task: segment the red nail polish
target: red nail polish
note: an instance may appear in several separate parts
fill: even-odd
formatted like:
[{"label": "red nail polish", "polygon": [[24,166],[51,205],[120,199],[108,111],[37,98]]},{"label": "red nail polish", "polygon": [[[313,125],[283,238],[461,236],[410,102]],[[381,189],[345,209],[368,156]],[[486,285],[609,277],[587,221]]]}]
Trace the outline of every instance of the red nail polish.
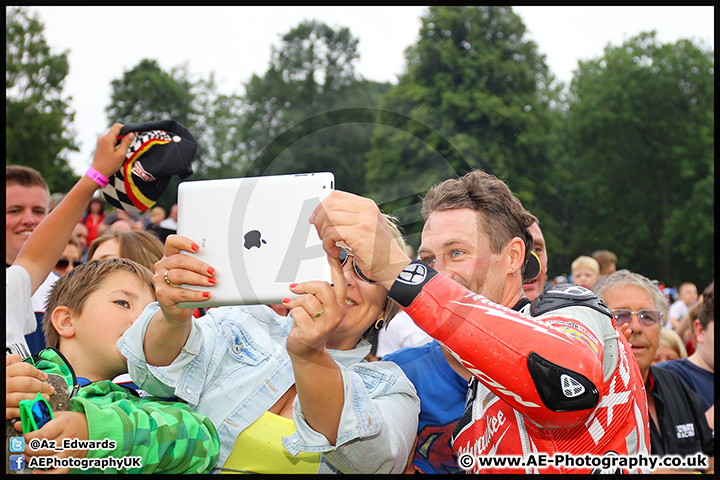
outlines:
[{"label": "red nail polish", "polygon": [[288,298],[283,298],[282,303],[289,303],[291,300]]},{"label": "red nail polish", "polygon": [[292,283],[288,286],[291,288],[295,288],[298,284],[296,283]]},{"label": "red nail polish", "polygon": [[213,267],[209,267],[207,270],[208,274],[213,275],[215,274],[215,269]]},{"label": "red nail polish", "polygon": [[199,248],[200,247],[196,244],[194,242],[191,246],[192,250],[197,251]]},{"label": "red nail polish", "polygon": [[209,298],[210,297],[210,293],[208,292],[203,292],[202,296],[205,298]]},{"label": "red nail polish", "polygon": [[208,282],[211,284],[216,284],[216,279],[214,278],[208,278]]}]

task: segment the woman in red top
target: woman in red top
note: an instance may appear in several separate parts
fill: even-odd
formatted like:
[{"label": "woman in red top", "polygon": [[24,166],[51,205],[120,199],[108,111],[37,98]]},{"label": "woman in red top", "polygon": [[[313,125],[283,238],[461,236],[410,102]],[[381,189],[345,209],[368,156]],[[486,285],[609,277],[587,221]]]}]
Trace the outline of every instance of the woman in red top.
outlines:
[{"label": "woman in red top", "polygon": [[98,228],[102,223],[105,217],[104,206],[104,201],[100,198],[93,198],[88,205],[83,221],[86,226],[88,231],[87,240],[88,245],[99,236]]}]

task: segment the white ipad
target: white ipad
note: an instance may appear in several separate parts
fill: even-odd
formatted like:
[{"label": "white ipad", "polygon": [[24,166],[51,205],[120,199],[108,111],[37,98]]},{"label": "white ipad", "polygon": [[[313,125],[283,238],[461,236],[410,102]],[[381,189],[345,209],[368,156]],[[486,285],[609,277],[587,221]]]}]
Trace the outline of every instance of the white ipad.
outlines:
[{"label": "white ipad", "polygon": [[183,286],[190,289],[211,292],[211,298],[204,302],[186,302],[177,305],[183,307],[253,304],[280,304],[283,298],[297,297],[288,289],[291,283],[318,280],[331,281],[331,270],[315,228],[307,221],[317,205],[334,190],[334,175],[329,172],[182,182],[178,189],[178,234],[188,237],[200,246],[198,253],[181,252],[202,260],[215,268],[217,283],[214,287]]}]

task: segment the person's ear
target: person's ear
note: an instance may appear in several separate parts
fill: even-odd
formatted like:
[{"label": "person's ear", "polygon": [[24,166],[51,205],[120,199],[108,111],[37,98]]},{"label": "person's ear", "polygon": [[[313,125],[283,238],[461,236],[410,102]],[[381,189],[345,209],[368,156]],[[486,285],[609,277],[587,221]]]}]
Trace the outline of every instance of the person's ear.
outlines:
[{"label": "person's ear", "polygon": [[55,329],[60,336],[66,338],[72,338],[75,334],[75,326],[72,312],[67,306],[58,306],[53,311],[51,315],[51,321]]},{"label": "person's ear", "polygon": [[701,320],[696,319],[693,323],[693,327],[696,341],[698,343],[703,343],[704,341],[705,334],[705,330],[702,325],[700,321]]},{"label": "person's ear", "polygon": [[522,275],[522,269],[525,259],[525,245],[522,239],[518,237],[514,237],[510,242],[508,246],[508,252],[510,259],[510,266],[515,275]]}]

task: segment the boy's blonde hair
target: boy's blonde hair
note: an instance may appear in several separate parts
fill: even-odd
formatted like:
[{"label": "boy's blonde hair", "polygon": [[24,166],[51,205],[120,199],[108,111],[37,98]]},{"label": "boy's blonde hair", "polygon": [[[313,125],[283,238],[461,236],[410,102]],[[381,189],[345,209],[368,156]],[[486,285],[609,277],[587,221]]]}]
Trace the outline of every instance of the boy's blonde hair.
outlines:
[{"label": "boy's blonde hair", "polygon": [[131,260],[120,258],[111,258],[103,260],[93,260],[80,265],[59,278],[51,289],[46,302],[43,323],[43,328],[47,346],[59,348],[60,337],[52,322],[52,313],[58,306],[65,306],[78,315],[82,313],[87,298],[100,287],[101,283],[110,275],[117,272],[127,272],[135,275],[143,282],[149,286],[154,296],[155,292],[152,280],[153,274],[149,269]]},{"label": "boy's blonde hair", "polygon": [[587,256],[580,256],[574,260],[571,265],[571,271],[574,272],[580,268],[587,268],[591,270],[598,275],[600,270],[599,263],[594,258]]}]

